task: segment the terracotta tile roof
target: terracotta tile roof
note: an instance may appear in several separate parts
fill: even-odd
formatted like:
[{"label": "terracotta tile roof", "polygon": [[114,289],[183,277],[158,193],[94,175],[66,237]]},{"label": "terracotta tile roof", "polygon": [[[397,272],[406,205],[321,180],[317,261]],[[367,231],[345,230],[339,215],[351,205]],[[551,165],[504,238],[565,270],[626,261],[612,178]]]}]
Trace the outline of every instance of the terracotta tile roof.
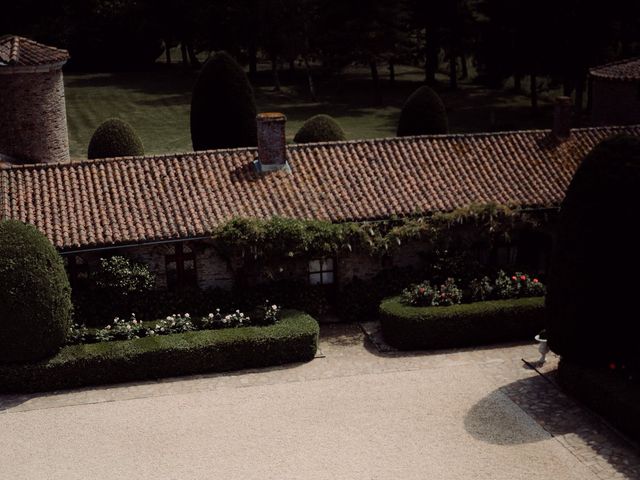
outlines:
[{"label": "terracotta tile roof", "polygon": [[214,227],[236,216],[267,218],[274,215],[337,221],[382,219],[389,216],[450,210],[471,204],[492,202],[529,207],[558,205],[581,158],[600,141],[616,133],[627,133],[640,136],[640,126],[574,129],[570,140],[557,143],[546,130],[502,133],[408,137],[288,146],[287,154],[292,173],[281,171],[260,176],[253,169],[256,149],[234,149],[160,156],[136,157],[13,167],[0,170],[0,218],[12,218],[35,224],[62,250],[205,236]]},{"label": "terracotta tile roof", "polygon": [[597,77],[614,80],[633,81],[640,80],[640,57],[627,59],[592,68],[590,71],[591,75]]},{"label": "terracotta tile roof", "polygon": [[0,67],[5,66],[26,67],[53,64],[64,62],[69,59],[68,51],[45,45],[26,38],[12,35],[5,35],[0,37]]}]

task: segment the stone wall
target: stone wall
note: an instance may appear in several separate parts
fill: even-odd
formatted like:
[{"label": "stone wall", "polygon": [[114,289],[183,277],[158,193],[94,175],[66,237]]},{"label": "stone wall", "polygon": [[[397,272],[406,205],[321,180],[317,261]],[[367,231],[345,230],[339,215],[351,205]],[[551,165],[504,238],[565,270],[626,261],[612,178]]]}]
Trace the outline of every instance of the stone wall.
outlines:
[{"label": "stone wall", "polygon": [[[404,245],[386,257],[372,256],[362,253],[341,254],[335,258],[335,274],[338,288],[348,284],[356,277],[361,280],[369,280],[385,269],[412,267],[420,270],[426,267],[426,246],[418,241]],[[232,289],[235,277],[241,272],[246,259],[238,258],[228,261],[221,257],[215,250],[211,241],[199,240],[184,242],[183,246],[195,252],[198,287]],[[89,270],[95,269],[101,256],[121,255],[146,264],[156,275],[156,288],[163,289],[167,287],[166,256],[175,254],[175,243],[158,244],[82,253],[81,258],[87,263]],[[248,277],[244,279],[249,285],[283,280],[308,282],[308,259],[296,258],[289,259],[285,258],[278,262],[272,262],[269,266],[261,265],[254,270],[249,269],[242,273]],[[548,253],[550,239],[541,234],[540,238],[520,239],[522,253],[527,253],[532,263],[539,263],[535,255]],[[530,273],[545,273],[539,271],[532,264]],[[509,269],[508,260],[502,267]],[[490,261],[487,251],[486,260]]]},{"label": "stone wall", "polygon": [[640,81],[619,81],[603,79],[594,77],[591,80],[592,109],[591,114],[593,124],[598,126],[611,125],[640,124]]},{"label": "stone wall", "polygon": [[0,75],[0,153],[23,163],[60,162],[70,161],[63,79],[60,67],[52,71],[24,73],[12,73],[7,70]]}]

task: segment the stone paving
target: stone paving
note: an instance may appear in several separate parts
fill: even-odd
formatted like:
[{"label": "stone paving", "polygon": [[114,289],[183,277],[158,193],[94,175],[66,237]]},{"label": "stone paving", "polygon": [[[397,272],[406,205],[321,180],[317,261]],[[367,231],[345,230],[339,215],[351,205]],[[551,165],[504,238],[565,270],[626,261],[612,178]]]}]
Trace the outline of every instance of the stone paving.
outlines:
[{"label": "stone paving", "polygon": [[[550,355],[546,364],[537,371],[527,366],[522,360],[535,361],[539,356],[534,344],[511,344],[472,349],[431,352],[396,352],[384,348],[379,338],[369,339],[358,325],[328,324],[321,327],[321,357],[307,363],[258,370],[167,379],[159,381],[84,389],[49,394],[0,396],[0,416],[4,413],[46,409],[64,406],[99,403],[186,393],[315,380],[330,378],[476,365],[497,392],[505,394],[527,414],[600,479],[640,478],[640,455],[636,445],[624,438],[599,418],[562,393],[555,384],[556,356]],[[473,418],[475,409],[482,410],[482,405],[477,405],[468,413],[467,418]],[[489,443],[500,443],[494,438],[480,438]],[[482,432],[475,432],[477,436],[482,437]]]},{"label": "stone paving", "polygon": [[[556,380],[558,357],[551,352],[547,357],[547,362],[542,366],[537,365],[538,354],[536,346],[531,344],[516,345],[483,349],[451,351],[447,355],[466,357],[483,364],[485,373],[494,383],[497,390],[505,394],[592,471],[600,479],[640,479],[640,450],[637,444],[629,440],[607,424],[601,417],[580,406],[578,402],[568,397],[560,389]],[[377,322],[369,322],[361,326],[371,344],[379,351],[389,356],[403,357],[429,354],[424,352],[400,352],[385,343]]]}]

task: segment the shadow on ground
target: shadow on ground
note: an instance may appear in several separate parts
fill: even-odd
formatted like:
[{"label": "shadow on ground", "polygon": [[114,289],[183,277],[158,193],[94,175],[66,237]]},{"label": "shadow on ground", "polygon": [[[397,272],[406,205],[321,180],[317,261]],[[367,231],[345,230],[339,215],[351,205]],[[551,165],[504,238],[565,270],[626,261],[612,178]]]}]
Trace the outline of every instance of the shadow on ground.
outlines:
[{"label": "shadow on ground", "polygon": [[[474,438],[488,443],[500,445],[513,445],[537,442],[548,439],[552,436],[565,434],[571,431],[570,426],[562,423],[557,423],[550,431],[546,429],[547,421],[544,422],[545,427],[541,426],[537,420],[543,419],[532,419],[528,413],[535,406],[536,399],[540,400],[540,394],[534,394],[542,389],[550,396],[555,396],[556,392],[547,391],[544,378],[536,376],[520,380],[499,388],[492,392],[477,403],[466,413],[464,421],[465,428]],[[513,393],[520,402],[513,402]],[[530,396],[525,399],[525,391]]]},{"label": "shadow on ground", "polygon": [[600,417],[577,403],[558,388],[556,381],[557,369],[542,376],[538,375],[519,380],[505,385],[495,390],[474,405],[465,415],[464,424],[465,428],[474,438],[487,443],[501,445],[514,445],[538,442],[553,437],[562,437],[561,443],[570,445],[572,452],[582,461],[591,466],[594,457],[599,456],[616,472],[612,478],[640,478],[640,455],[635,447]]}]

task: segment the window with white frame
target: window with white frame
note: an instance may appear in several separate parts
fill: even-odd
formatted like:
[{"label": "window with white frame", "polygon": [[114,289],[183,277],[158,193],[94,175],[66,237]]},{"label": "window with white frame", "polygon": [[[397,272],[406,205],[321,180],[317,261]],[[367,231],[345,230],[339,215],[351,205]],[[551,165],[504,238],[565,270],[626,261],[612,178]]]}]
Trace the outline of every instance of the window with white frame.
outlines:
[{"label": "window with white frame", "polygon": [[309,281],[310,285],[326,285],[333,284],[335,280],[334,269],[334,262],[333,258],[322,258],[320,259],[314,259],[309,261]]}]

